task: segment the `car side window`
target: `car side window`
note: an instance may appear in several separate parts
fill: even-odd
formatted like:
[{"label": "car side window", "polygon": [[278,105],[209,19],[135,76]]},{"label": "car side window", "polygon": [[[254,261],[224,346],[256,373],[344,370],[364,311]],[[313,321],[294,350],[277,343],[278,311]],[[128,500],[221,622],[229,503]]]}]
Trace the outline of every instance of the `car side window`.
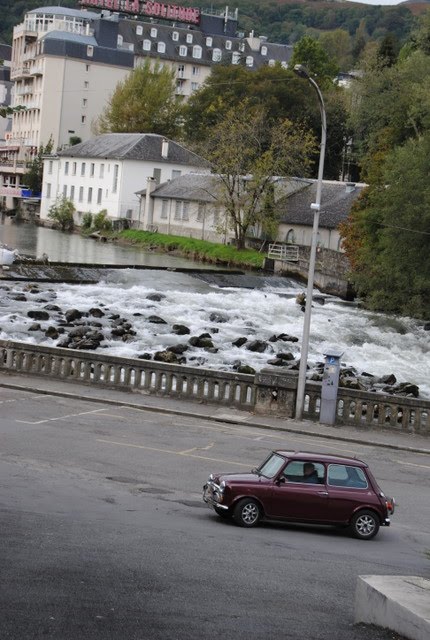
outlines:
[{"label": "car side window", "polygon": [[310,461],[299,461],[295,460],[288,463],[283,472],[283,474],[287,482],[291,482],[311,484],[324,484],[324,478],[325,472],[324,465],[318,462]]},{"label": "car side window", "polygon": [[328,470],[328,484],[331,486],[341,487],[358,488],[366,489],[368,486],[367,478],[362,468],[346,465],[338,464],[330,464]]}]

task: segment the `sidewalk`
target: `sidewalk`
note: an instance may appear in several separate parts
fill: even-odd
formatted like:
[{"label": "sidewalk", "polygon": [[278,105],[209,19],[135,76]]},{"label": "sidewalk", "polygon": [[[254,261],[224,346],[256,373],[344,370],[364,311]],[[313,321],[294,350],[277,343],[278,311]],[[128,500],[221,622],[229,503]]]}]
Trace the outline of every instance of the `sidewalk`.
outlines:
[{"label": "sidewalk", "polygon": [[188,416],[232,424],[241,424],[263,429],[275,430],[322,438],[419,453],[430,455],[430,439],[423,436],[395,431],[361,429],[348,426],[333,427],[309,421],[297,421],[293,419],[254,414],[229,408],[167,397],[124,391],[27,375],[14,375],[2,370],[0,374],[0,387],[15,389],[41,394],[48,394],[95,402],[131,407],[137,409]]}]

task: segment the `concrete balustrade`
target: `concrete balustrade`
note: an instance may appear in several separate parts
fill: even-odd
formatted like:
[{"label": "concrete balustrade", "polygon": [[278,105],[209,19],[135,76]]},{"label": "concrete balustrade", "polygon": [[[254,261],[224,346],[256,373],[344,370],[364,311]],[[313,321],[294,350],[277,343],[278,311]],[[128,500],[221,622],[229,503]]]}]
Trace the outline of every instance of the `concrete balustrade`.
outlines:
[{"label": "concrete balustrade", "polygon": [[[294,417],[297,377],[295,372],[280,373],[272,370],[263,370],[254,376],[137,359],[116,357],[95,352],[88,352],[0,340],[0,370],[36,375],[141,393],[166,396],[253,411],[258,414]],[[336,424],[353,426],[365,430],[382,429],[430,436],[430,401],[338,388]],[[305,394],[304,418],[319,423],[321,400],[321,382],[307,382]]]}]

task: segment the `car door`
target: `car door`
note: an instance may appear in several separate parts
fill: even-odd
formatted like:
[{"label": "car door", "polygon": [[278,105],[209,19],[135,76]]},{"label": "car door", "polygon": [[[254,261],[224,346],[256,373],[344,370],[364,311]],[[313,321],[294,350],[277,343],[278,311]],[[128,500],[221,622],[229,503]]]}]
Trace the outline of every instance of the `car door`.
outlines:
[{"label": "car door", "polygon": [[325,468],[321,463],[312,462],[317,472],[317,481],[307,482],[303,471],[304,465],[310,461],[295,460],[288,463],[274,483],[269,503],[266,507],[266,515],[270,517],[302,521],[324,521],[326,517],[328,494],[325,484]]},{"label": "car door", "polygon": [[367,504],[373,501],[374,492],[369,482],[363,469],[344,464],[329,464],[327,472],[327,487],[328,495],[327,514],[331,522],[345,523],[349,522],[354,512],[363,504]]}]

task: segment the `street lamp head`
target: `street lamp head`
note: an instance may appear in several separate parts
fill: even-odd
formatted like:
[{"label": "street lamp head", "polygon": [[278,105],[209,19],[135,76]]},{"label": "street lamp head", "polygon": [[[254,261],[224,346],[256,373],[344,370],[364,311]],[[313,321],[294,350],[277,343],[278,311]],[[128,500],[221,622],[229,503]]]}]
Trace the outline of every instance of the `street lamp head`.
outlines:
[{"label": "street lamp head", "polygon": [[309,80],[310,78],[310,74],[306,67],[304,65],[300,64],[296,64],[293,70],[295,74],[302,78],[304,78]]}]

